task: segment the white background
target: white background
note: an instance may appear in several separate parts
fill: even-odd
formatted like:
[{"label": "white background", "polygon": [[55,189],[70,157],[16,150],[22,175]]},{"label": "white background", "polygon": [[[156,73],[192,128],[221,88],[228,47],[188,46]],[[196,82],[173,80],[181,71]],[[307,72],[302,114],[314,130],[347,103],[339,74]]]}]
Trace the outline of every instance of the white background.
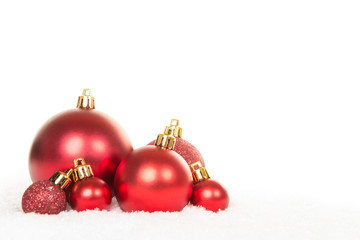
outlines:
[{"label": "white background", "polygon": [[[269,226],[259,220],[256,230],[247,229],[249,239],[278,239],[285,235],[300,239],[333,238],[359,239],[360,193],[360,116],[359,112],[360,104],[360,7],[358,1],[19,1],[2,1],[0,3],[0,101],[1,105],[0,132],[1,179],[8,179],[0,183],[1,193],[6,194],[17,184],[17,194],[2,202],[2,209],[10,216],[16,215],[18,219],[25,219],[19,207],[21,194],[31,182],[28,172],[28,154],[33,137],[44,122],[56,113],[75,107],[77,99],[83,88],[91,88],[96,99],[96,108],[110,115],[126,129],[135,148],[145,145],[164,129],[172,118],[178,118],[183,128],[183,138],[194,144],[204,156],[210,176],[226,186],[232,199],[228,212],[238,212],[229,219],[220,214],[226,220],[235,224],[226,229],[227,237],[239,237],[241,225],[251,221],[242,214],[248,214],[255,219],[273,219],[273,215],[284,206],[291,211],[296,209],[309,218],[309,223],[299,230],[296,219],[287,222],[287,212],[276,217],[281,222]],[[332,223],[337,229],[312,224],[311,209],[301,210],[303,201],[321,208],[317,214],[324,222],[335,211],[341,224]],[[285,203],[264,216],[260,210],[255,214],[248,209],[258,200],[264,201],[253,209],[272,207],[271,203],[281,201]],[[209,214],[202,211],[187,209],[186,214]],[[267,228],[279,228],[268,235]],[[14,218],[14,223],[27,224]],[[262,228],[264,235],[258,235]]]}]

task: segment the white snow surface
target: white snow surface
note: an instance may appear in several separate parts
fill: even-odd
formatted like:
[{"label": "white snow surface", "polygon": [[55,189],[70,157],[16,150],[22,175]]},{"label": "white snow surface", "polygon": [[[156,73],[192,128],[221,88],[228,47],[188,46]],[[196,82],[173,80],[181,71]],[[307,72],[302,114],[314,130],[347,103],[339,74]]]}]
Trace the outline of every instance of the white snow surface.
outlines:
[{"label": "white snow surface", "polygon": [[161,212],[151,213],[140,212],[132,213],[126,213],[121,211],[114,197],[109,211],[100,211],[96,210],[81,212],[72,211],[70,207],[58,215],[41,215],[32,213],[26,214],[21,211],[21,198],[24,190],[32,183],[19,177],[9,181],[1,187],[0,224],[0,232],[4,239],[67,239],[71,238],[102,239],[345,239],[360,239],[360,209],[356,206],[343,206],[327,205],[317,202],[273,196],[256,193],[230,191],[231,202],[227,210],[217,213],[210,212],[203,209],[188,205],[182,212],[168,213]]}]

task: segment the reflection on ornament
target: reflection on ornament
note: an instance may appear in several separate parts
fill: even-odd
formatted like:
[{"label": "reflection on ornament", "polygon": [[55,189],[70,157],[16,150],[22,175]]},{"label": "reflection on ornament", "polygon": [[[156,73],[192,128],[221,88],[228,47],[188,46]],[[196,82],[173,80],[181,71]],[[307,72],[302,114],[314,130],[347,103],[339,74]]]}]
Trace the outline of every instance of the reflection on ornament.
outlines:
[{"label": "reflection on ornament", "polygon": [[69,199],[71,207],[75,210],[79,211],[97,209],[103,210],[108,208],[111,202],[111,192],[109,187],[106,182],[101,179],[94,176],[91,166],[87,164],[83,158],[79,158],[74,160],[74,171],[73,178],[75,183],[71,187],[69,194]]},{"label": "reflection on ornament", "polygon": [[95,175],[104,180],[112,186],[113,180],[118,164],[132,151],[132,147],[128,137],[123,129],[107,116],[95,110],[94,97],[92,97],[89,89],[84,89],[83,95],[79,97],[78,102],[77,109],[66,111],[55,116],[48,121],[39,131],[35,137],[31,148],[29,160],[29,168],[31,177],[33,181],[48,179],[52,173],[59,169],[64,169],[71,168],[72,164],[68,159],[74,159],[83,156],[92,167]]},{"label": "reflection on ornament", "polygon": [[157,141],[156,146],[152,145],[145,146],[135,150],[120,164],[117,170],[114,183],[116,196],[122,210],[127,212],[136,211],[145,211],[149,212],[160,211],[181,211],[187,204],[190,198],[192,190],[192,183],[191,174],[187,165],[183,158],[178,154],[170,149],[174,147],[176,139],[173,136],[164,134],[159,134]]}]

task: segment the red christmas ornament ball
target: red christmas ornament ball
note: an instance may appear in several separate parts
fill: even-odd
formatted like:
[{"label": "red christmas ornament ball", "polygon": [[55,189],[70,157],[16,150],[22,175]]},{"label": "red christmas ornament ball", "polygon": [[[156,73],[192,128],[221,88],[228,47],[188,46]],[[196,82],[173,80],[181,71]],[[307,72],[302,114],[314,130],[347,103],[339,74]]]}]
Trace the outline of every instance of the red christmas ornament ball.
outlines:
[{"label": "red christmas ornament ball", "polygon": [[22,208],[25,213],[33,212],[43,214],[57,214],[62,211],[66,210],[66,198],[65,193],[60,187],[60,186],[48,180],[43,180],[34,183],[27,188],[23,195],[22,200]]},{"label": "red christmas ornament ball", "polygon": [[96,208],[101,210],[108,209],[111,202],[111,191],[109,187],[106,182],[99,178],[95,177],[89,177],[91,178],[86,178],[78,181],[74,183],[70,190],[69,197],[71,207],[75,210],[80,211],[96,209]]},{"label": "red christmas ornament ball", "polygon": [[[178,153],[181,157],[182,156],[189,166],[194,163],[200,161],[203,167],[204,166],[205,168],[205,163],[203,158],[201,154],[196,147],[189,142],[180,137],[176,137],[176,143],[174,149],[174,151]],[[151,142],[147,145],[153,145],[155,144],[155,140]]]},{"label": "red christmas ornament ball", "polygon": [[116,173],[114,183],[116,196],[122,210],[127,212],[136,211],[145,211],[149,212],[160,211],[181,211],[187,204],[191,196],[193,184],[191,174],[188,167],[182,157],[173,151],[164,149],[156,146],[152,146],[148,145],[135,150],[130,154],[128,158],[121,162]]},{"label": "red christmas ornament ball", "polygon": [[118,165],[132,150],[132,146],[124,130],[114,122],[107,116],[95,110],[78,109],[74,109],[59,114],[50,119],[39,131],[34,140],[30,151],[29,166],[30,174],[33,181],[48,179],[57,169],[66,169],[72,167],[72,159],[80,157],[86,158],[88,162],[92,166],[94,174],[112,185],[114,176]]},{"label": "red christmas ornament ball", "polygon": [[201,206],[208,210],[216,212],[220,210],[224,210],[228,207],[229,201],[229,197],[227,192],[223,186],[216,181],[211,179],[208,179],[195,184],[191,198],[191,203],[196,206]]}]

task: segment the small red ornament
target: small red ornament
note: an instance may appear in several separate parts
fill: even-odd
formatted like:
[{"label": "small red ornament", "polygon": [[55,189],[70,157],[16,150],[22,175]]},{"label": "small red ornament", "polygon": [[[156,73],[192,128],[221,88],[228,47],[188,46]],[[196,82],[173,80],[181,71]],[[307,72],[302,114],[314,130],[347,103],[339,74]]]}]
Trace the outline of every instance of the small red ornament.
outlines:
[{"label": "small red ornament", "polygon": [[[176,146],[174,147],[174,151],[181,155],[188,164],[190,166],[191,164],[199,161],[205,167],[205,163],[203,158],[201,154],[196,148],[196,147],[187,141],[182,138],[182,129],[179,125],[179,120],[175,119],[172,119],[170,124],[171,125],[166,127],[164,133],[168,135],[170,131],[176,139]],[[154,145],[156,141],[156,140],[152,141],[147,145]]]},{"label": "small red ornament", "polygon": [[172,150],[176,140],[173,136],[160,134],[156,146],[145,146],[135,150],[130,154],[128,158],[121,162],[117,170],[114,183],[116,196],[122,210],[127,212],[136,211],[144,211],[148,212],[161,211],[181,211],[188,203],[191,196],[193,184],[190,171],[186,163],[182,157]]},{"label": "small red ornament", "polygon": [[191,165],[192,172],[194,183],[194,187],[191,199],[191,203],[196,206],[201,206],[208,210],[216,212],[220,210],[224,210],[228,207],[229,201],[229,197],[227,192],[224,187],[220,185],[217,181],[208,178],[210,178],[206,170],[201,164],[202,163],[198,162]]},{"label": "small red ornament", "polygon": [[[101,179],[94,176],[91,166],[86,164],[84,158],[74,159],[74,164],[75,166],[73,175],[74,183],[71,187],[69,195],[70,204],[73,209],[79,211],[96,209],[97,208],[101,210],[108,209],[111,202],[111,191],[109,187],[106,182]],[[77,165],[80,160],[81,164]]]},{"label": "small red ornament", "polygon": [[64,190],[71,182],[70,176],[74,170],[68,168],[65,173],[58,171],[48,180],[44,180],[38,181],[29,186],[24,193],[22,199],[22,208],[25,213],[33,212],[43,214],[57,214],[66,209],[66,198]]},{"label": "small red ornament", "polygon": [[82,156],[92,165],[95,175],[112,185],[114,176],[118,165],[132,150],[132,146],[127,135],[123,129],[107,116],[95,110],[94,101],[89,89],[84,89],[83,95],[79,97],[77,109],[66,111],[57,115],[49,120],[39,131],[34,139],[30,152],[29,163],[29,169],[31,177],[33,181],[48,179],[55,170],[71,168],[73,164],[67,160]]}]

